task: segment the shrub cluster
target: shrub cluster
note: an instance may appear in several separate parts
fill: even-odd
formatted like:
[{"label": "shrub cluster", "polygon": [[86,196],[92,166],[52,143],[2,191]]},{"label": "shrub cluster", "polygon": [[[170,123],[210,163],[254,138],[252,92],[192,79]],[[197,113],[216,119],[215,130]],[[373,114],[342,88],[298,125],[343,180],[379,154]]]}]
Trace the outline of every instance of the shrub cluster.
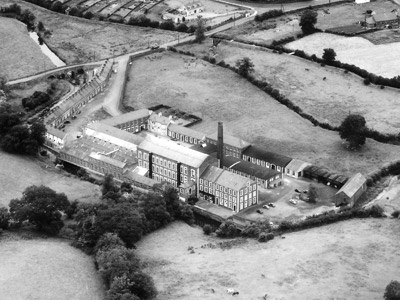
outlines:
[{"label": "shrub cluster", "polygon": [[[51,99],[50,95],[46,92],[36,91],[29,97],[23,98],[22,101],[22,106],[27,109],[30,110],[34,109],[39,106],[50,101]],[[49,91],[52,93],[52,90]]]},{"label": "shrub cluster", "polygon": [[276,46],[284,44],[289,43],[295,40],[295,37],[291,36],[287,37],[286,37],[279,40],[273,40],[271,43],[272,46]]},{"label": "shrub cluster", "polygon": [[35,21],[36,17],[35,16],[30,10],[26,9],[27,10],[22,10],[20,6],[17,4],[11,4],[10,6],[6,7],[0,7],[0,12],[3,16],[10,17],[14,17],[23,23],[27,25],[28,31],[33,31],[35,28]]},{"label": "shrub cluster", "polygon": [[284,15],[284,13],[282,10],[278,10],[276,9],[274,10],[270,10],[264,13],[256,15],[254,20],[257,22],[262,22],[269,19],[277,17]]},{"label": "shrub cluster", "polygon": [[258,241],[261,242],[267,242],[273,239],[274,239],[274,234],[272,233],[268,233],[262,232],[264,233],[260,233],[260,235],[258,237]]},{"label": "shrub cluster", "polygon": [[397,161],[390,163],[383,166],[379,169],[369,174],[367,180],[367,185],[371,187],[373,183],[379,180],[383,177],[390,175],[399,175],[400,173],[400,161]]},{"label": "shrub cluster", "polygon": [[238,230],[236,226],[232,221],[228,220],[220,225],[220,226],[216,231],[217,236],[219,237],[228,238],[232,238],[237,236],[238,234]]}]

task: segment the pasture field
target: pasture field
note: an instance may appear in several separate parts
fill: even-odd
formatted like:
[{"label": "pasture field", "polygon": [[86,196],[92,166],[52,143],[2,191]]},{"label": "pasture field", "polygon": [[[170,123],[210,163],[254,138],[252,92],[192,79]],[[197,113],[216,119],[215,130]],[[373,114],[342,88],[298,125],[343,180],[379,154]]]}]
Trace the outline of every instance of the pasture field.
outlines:
[{"label": "pasture field", "polygon": [[[151,61],[146,57],[133,61],[125,94],[124,103],[137,109],[146,108],[159,104],[164,104],[201,117],[204,121],[191,127],[208,134],[217,131],[217,122],[222,121],[227,134],[235,135],[253,144],[265,147],[271,151],[297,158],[319,165],[323,165],[333,170],[346,174],[351,174],[358,171],[365,174],[386,162],[395,160],[400,158],[399,148],[392,145],[383,144],[368,140],[365,146],[359,152],[347,151],[340,140],[338,133],[321,129],[285,107],[232,71],[199,60],[174,53],[169,52],[162,54],[152,55]],[[192,59],[190,67],[185,68],[185,60],[187,66]]]},{"label": "pasture field", "polygon": [[337,55],[336,59],[342,62],[355,65],[370,72],[384,77],[391,78],[400,75],[400,59],[398,55],[400,51],[400,42],[386,44],[376,45],[361,37],[346,37],[323,33],[317,33],[303,38],[287,44],[286,47],[293,50],[297,49],[302,50],[309,54],[315,54],[321,58],[324,48],[333,48]]},{"label": "pasture field", "polygon": [[46,55],[42,53],[39,46],[29,37],[26,25],[12,18],[8,18],[0,17],[0,77],[4,77],[7,81],[13,79],[30,75],[46,70],[54,68],[55,66]]},{"label": "pasture field", "polygon": [[28,186],[35,185],[44,185],[49,187],[59,193],[65,193],[70,201],[77,200],[84,202],[96,202],[101,196],[100,186],[95,185],[81,180],[65,172],[55,169],[53,164],[49,162],[43,162],[37,159],[30,157],[13,155],[0,151],[0,180],[1,184],[0,191],[0,206],[8,206],[10,200],[16,198],[22,197],[22,193]]},{"label": "pasture field", "polygon": [[36,238],[32,237],[27,239],[15,233],[4,232],[0,239],[0,254],[2,258],[0,265],[0,294],[2,300],[24,300],[29,299],[52,300],[95,300],[104,299],[105,294],[101,279],[95,268],[93,258],[85,254],[81,251],[71,246],[65,240],[48,238],[49,239]]},{"label": "pasture field", "polygon": [[[338,127],[349,112],[362,114],[366,119],[369,127],[384,133],[398,133],[400,129],[400,123],[396,117],[400,91],[388,88],[382,89],[373,85],[365,86],[359,77],[349,73],[345,74],[343,70],[330,67],[322,67],[316,63],[312,63],[298,57],[284,54],[280,55],[269,50],[264,51],[259,48],[235,43],[224,42],[219,43],[216,57],[217,61],[223,60],[231,65],[235,65],[236,60],[248,56],[255,65],[255,76],[268,82],[278,89],[304,111],[313,116],[321,122],[329,123]],[[202,45],[196,44],[181,46],[180,49],[191,51],[202,57],[209,54],[208,49],[212,42],[207,40]]]},{"label": "pasture field", "polygon": [[[200,247],[207,244],[217,244],[228,240],[204,235],[200,227],[192,227],[180,222],[175,222],[160,230],[145,236],[137,245],[138,256],[147,266],[144,271],[153,277],[159,293],[157,300],[171,299],[178,300],[224,300],[232,299],[232,296],[225,291],[230,288],[240,292],[234,299],[247,300],[260,300],[267,293],[270,300],[318,300],[322,299],[334,300],[382,299],[386,285],[392,280],[398,278],[400,247],[398,236],[400,225],[399,220],[387,219],[355,219],[317,228],[285,234],[285,240],[278,237],[264,244],[251,239],[245,240],[229,249]],[[189,246],[194,247],[194,254],[187,250]]]},{"label": "pasture field", "polygon": [[[113,56],[144,49],[154,43],[160,44],[177,39],[177,36],[175,32],[146,28],[121,25],[78,18],[56,13],[26,2],[19,0],[3,0],[1,6],[17,3],[24,9],[30,9],[35,15],[37,20],[43,22],[46,28],[52,32],[52,36],[45,41],[51,49],[55,50],[58,56],[68,64],[79,63],[97,60]],[[180,34],[182,39],[187,34]]]},{"label": "pasture field", "polygon": [[398,29],[387,29],[385,30],[381,30],[361,35],[363,37],[367,39],[373,43],[378,45],[381,44],[385,44],[389,43],[400,42],[400,30]]}]

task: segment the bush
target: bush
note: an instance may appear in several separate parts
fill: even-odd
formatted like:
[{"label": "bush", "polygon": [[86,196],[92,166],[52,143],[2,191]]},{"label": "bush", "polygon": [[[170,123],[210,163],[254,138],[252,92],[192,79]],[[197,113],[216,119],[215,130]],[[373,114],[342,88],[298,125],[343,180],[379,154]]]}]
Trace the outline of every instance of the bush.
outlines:
[{"label": "bush", "polygon": [[216,231],[217,236],[220,237],[235,237],[237,234],[237,228],[235,224],[231,221],[227,221],[223,223],[222,223],[218,229]]},{"label": "bush", "polygon": [[208,224],[207,224],[203,226],[203,230],[204,234],[209,235],[210,235],[212,231],[212,227]]},{"label": "bush", "polygon": [[272,233],[267,233],[266,236],[267,241],[274,239],[274,234]]},{"label": "bush", "polygon": [[95,253],[99,251],[109,251],[116,248],[121,247],[125,247],[125,243],[119,238],[117,234],[108,232],[104,234],[98,240],[94,249]]},{"label": "bush", "polygon": [[363,81],[364,85],[370,85],[370,79],[369,78],[365,78]]},{"label": "bush", "polygon": [[255,238],[259,236],[261,231],[259,227],[257,225],[253,224],[249,225],[247,225],[242,231],[241,233],[243,237],[248,237]]},{"label": "bush", "polygon": [[384,210],[381,206],[377,205],[373,205],[368,211],[369,215],[373,217],[374,218],[378,218],[385,217]]},{"label": "bush", "polygon": [[400,210],[396,210],[392,212],[391,216],[394,218],[399,218],[400,214]]},{"label": "bush", "polygon": [[391,281],[387,286],[385,290],[384,297],[385,300],[400,300],[400,282],[393,280],[395,281]]},{"label": "bush", "polygon": [[5,207],[1,207],[0,210],[0,229],[8,229],[9,225],[10,218],[10,214],[7,208]]},{"label": "bush", "polygon": [[274,234],[272,233],[268,233],[262,232],[258,237],[258,242],[267,242],[273,239],[274,239]]}]

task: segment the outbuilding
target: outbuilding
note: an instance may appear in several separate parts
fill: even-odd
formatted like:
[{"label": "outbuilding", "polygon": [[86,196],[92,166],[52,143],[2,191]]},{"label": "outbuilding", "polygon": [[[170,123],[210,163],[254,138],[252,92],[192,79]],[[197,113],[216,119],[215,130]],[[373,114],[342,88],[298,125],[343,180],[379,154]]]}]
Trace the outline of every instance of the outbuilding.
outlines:
[{"label": "outbuilding", "polygon": [[341,189],[335,194],[334,199],[336,206],[347,205],[353,207],[357,200],[365,193],[366,189],[366,179],[361,173],[357,173],[351,177]]}]

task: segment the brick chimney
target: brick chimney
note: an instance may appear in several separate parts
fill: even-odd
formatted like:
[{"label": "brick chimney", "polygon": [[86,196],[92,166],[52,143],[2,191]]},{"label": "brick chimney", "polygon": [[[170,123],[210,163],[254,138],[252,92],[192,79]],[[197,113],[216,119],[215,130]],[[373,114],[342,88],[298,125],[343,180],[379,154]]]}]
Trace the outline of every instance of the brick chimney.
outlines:
[{"label": "brick chimney", "polygon": [[218,167],[222,169],[223,167],[223,155],[224,157],[223,150],[223,124],[222,122],[218,122],[218,127],[217,146],[217,151]]}]

